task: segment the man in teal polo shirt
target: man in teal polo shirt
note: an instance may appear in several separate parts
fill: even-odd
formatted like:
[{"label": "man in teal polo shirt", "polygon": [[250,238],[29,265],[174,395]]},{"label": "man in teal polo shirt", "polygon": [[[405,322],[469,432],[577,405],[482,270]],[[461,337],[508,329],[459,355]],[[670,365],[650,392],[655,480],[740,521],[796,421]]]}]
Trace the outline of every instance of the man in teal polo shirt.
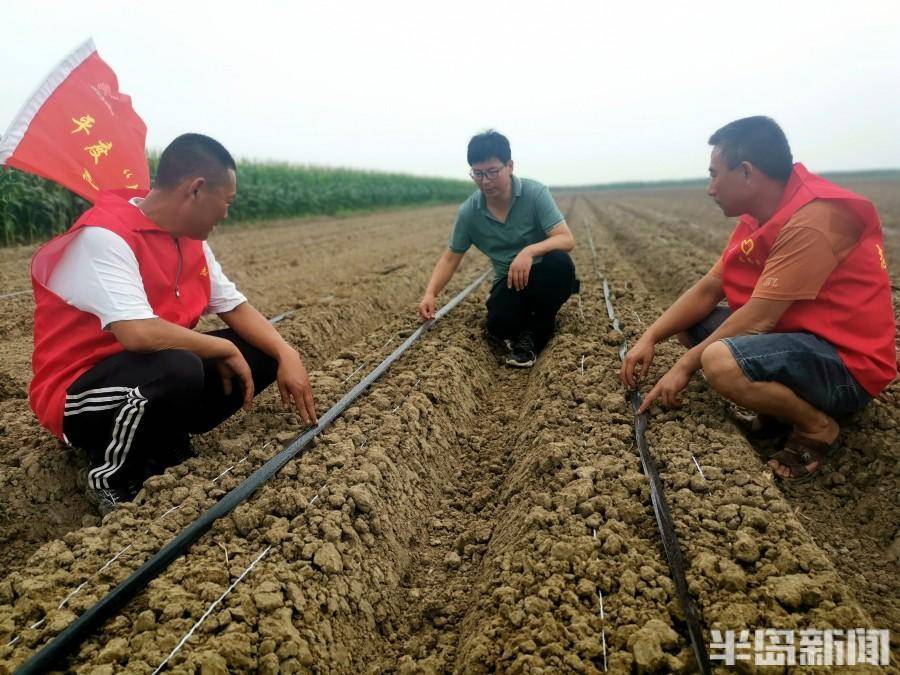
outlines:
[{"label": "man in teal polo shirt", "polygon": [[492,129],[472,138],[469,143],[467,157],[471,168],[470,175],[479,188],[461,205],[448,246],[436,265],[418,309],[422,321],[434,318],[437,296],[450,280],[467,250],[473,245],[490,259],[494,270],[494,281],[487,303],[487,327],[489,336],[507,348],[506,363],[518,367],[530,367],[552,335],[558,310],[577,287],[574,265],[567,252],[574,248],[574,240],[563,216],[546,187],[539,182],[514,176],[509,143],[505,136]]}]

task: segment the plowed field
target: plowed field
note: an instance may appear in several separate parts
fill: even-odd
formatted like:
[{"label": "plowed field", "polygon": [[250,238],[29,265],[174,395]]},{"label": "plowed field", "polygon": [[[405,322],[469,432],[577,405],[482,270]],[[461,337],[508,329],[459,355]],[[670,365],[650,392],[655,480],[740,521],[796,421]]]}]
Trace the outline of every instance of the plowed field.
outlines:
[{"label": "plowed field", "polygon": [[[485,284],[422,338],[312,446],[172,565],[66,662],[75,673],[152,672],[229,584],[266,548],[267,552],[168,664],[174,672],[618,672],[691,672],[694,661],[633,441],[633,419],[617,377],[619,335],[612,333],[587,242],[589,229],[628,341],[715,261],[731,226],[696,190],[562,194],[559,202],[579,243],[574,253],[583,291],[561,310],[557,334],[531,371],[506,369],[483,338]],[[652,413],[647,437],[659,467],[686,560],[689,587],[703,616],[703,629],[898,627],[900,388],[895,384],[844,429],[845,452],[811,484],[786,487],[774,481],[764,462],[732,423],[726,407],[698,375],[688,388],[684,409]],[[260,395],[254,408],[193,442],[201,456],[148,481],[135,502],[99,520],[81,497],[74,478],[85,459],[60,446],[34,423],[25,400],[31,343],[31,300],[28,294],[0,300],[0,673],[9,673],[301,430],[297,419],[281,410],[273,390]],[[328,408],[416,328],[415,304],[449,231],[453,206],[216,233],[211,243],[226,271],[261,310],[270,315],[297,309],[278,326],[307,359],[320,411]],[[881,208],[893,261],[900,253],[896,183],[858,184]],[[0,295],[27,287],[28,249],[0,250]],[[478,253],[468,256],[442,300],[459,291],[487,265]],[[656,372],[678,357],[675,343],[660,346]]]}]

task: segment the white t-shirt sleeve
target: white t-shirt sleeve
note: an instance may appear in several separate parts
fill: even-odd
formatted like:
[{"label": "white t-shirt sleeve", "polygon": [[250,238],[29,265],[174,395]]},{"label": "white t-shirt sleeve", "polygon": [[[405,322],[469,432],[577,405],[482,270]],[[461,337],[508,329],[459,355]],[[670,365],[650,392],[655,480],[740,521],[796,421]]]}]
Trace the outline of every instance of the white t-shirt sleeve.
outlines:
[{"label": "white t-shirt sleeve", "polygon": [[234,283],[227,278],[207,242],[203,241],[203,249],[206,257],[209,274],[211,295],[209,304],[204,313],[217,314],[228,312],[247,301],[246,297],[238,291]]},{"label": "white t-shirt sleeve", "polygon": [[120,236],[105,228],[88,226],[81,229],[67,245],[62,257],[53,270],[47,285],[48,289],[74,307],[97,316],[103,329],[115,321],[155,318],[142,283],[138,262],[132,250]]}]

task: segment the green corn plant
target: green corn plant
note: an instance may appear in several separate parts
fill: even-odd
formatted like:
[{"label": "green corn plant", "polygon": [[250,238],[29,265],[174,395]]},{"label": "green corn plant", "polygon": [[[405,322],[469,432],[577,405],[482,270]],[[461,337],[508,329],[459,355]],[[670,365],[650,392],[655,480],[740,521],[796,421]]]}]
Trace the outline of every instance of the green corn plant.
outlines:
[{"label": "green corn plant", "polygon": [[[229,222],[255,221],[316,215],[331,215],[399,206],[456,202],[463,200],[474,188],[465,181],[339,168],[329,168],[269,162],[242,161],[238,163],[238,196],[230,211]],[[42,241],[66,230],[89,205],[79,197],[50,181],[12,169],[0,167],[0,244],[5,246]],[[158,154],[152,152],[148,157],[152,177],[158,163]]]}]

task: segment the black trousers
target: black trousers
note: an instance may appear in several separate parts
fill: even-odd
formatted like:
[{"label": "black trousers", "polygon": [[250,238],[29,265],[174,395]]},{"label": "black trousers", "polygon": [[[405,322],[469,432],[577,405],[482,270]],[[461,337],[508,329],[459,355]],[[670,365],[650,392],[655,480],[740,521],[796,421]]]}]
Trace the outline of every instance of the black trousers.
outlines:
[{"label": "black trousers", "polygon": [[[214,359],[202,359],[188,350],[173,349],[152,353],[122,352],[106,359],[84,373],[68,388],[65,407],[64,434],[71,445],[85,450],[89,458],[88,484],[97,489],[121,486],[144,477],[144,468],[150,461],[167,466],[175,449],[189,447],[189,435],[209,431],[236,412],[243,403],[242,387],[236,379],[230,395],[225,395]],[[227,339],[236,345],[247,361],[253,376],[256,395],[276,379],[277,362],[240,338],[229,328],[208,334]]]},{"label": "black trousers", "polygon": [[556,316],[560,308],[573,292],[577,292],[578,288],[574,265],[569,255],[561,251],[553,251],[543,256],[541,262],[533,265],[530,271],[528,283],[521,292],[507,286],[506,279],[500,279],[494,284],[487,302],[487,327],[491,334],[500,339],[513,338],[524,331],[530,331],[533,335],[535,346],[538,351],[543,349],[553,334]]}]

